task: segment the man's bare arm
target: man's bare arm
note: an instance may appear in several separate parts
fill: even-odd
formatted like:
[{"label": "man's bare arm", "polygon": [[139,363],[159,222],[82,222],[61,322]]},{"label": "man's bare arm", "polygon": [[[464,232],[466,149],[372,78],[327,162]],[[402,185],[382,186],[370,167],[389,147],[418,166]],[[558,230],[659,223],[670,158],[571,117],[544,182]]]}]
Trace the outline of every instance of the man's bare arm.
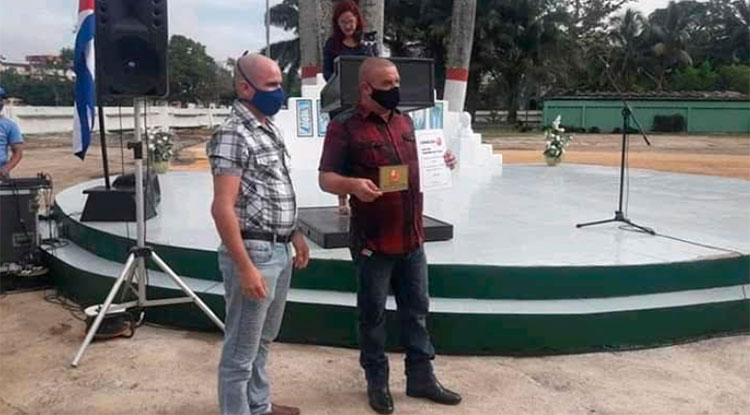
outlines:
[{"label": "man's bare arm", "polygon": [[252,262],[245,248],[237,216],[234,209],[240,187],[240,176],[222,176],[214,176],[214,197],[211,209],[212,216],[221,239],[239,272],[243,287],[243,291],[246,295],[257,298],[265,298],[265,280]]},{"label": "man's bare arm", "polygon": [[4,176],[9,174],[20,162],[23,157],[23,143],[17,143],[15,144],[11,144],[10,146],[12,153],[12,157],[4,167],[0,171],[0,175]]}]

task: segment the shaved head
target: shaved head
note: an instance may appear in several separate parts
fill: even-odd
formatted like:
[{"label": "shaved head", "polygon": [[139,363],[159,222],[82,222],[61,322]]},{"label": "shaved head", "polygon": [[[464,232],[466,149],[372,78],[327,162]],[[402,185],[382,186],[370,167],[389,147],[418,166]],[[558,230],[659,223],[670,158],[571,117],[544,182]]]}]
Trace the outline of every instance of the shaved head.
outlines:
[{"label": "shaved head", "polygon": [[359,103],[368,109],[383,113],[388,112],[373,100],[372,95],[375,90],[386,91],[396,87],[400,87],[400,76],[395,64],[388,59],[372,57],[365,60],[361,65],[359,69]]},{"label": "shaved head", "polygon": [[266,117],[275,115],[283,105],[284,95],[282,87],[283,79],[281,71],[276,62],[264,56],[257,54],[250,54],[245,53],[236,63],[234,77],[235,89],[238,100],[243,103],[258,120],[265,124]]},{"label": "shaved head", "polygon": [[[251,99],[246,95],[254,93],[254,86],[261,90],[271,90],[277,88],[281,85],[282,79],[280,68],[276,62],[260,54],[247,54],[238,59],[234,76],[235,89],[239,97]],[[248,79],[253,85],[247,84]],[[243,74],[248,78],[247,80],[242,76]],[[249,92],[248,88],[252,88],[253,90]]]},{"label": "shaved head", "polygon": [[359,69],[359,83],[366,82],[371,83],[379,77],[382,77],[382,73],[391,68],[395,69],[396,67],[394,63],[387,59],[383,58],[377,58],[373,57],[365,60],[361,65]]}]

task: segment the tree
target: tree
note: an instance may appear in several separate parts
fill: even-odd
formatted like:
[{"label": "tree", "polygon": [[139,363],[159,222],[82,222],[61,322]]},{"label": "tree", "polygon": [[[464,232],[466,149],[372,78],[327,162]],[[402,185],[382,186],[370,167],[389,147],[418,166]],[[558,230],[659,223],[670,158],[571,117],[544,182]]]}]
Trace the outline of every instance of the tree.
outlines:
[{"label": "tree", "polygon": [[181,35],[173,35],[170,40],[168,48],[169,72],[169,99],[175,101],[205,103],[216,100],[217,66],[213,59],[206,52],[205,46],[200,43]]},{"label": "tree", "polygon": [[[283,0],[282,3],[273,6],[270,10],[270,19],[271,25],[281,28],[287,31],[292,31],[296,36],[292,39],[276,42],[270,45],[271,51],[271,58],[277,61],[284,75],[284,89],[290,95],[298,94],[300,89],[300,79],[299,72],[301,64],[299,26],[299,0]],[[265,47],[259,52],[265,54]]]},{"label": "tree", "polygon": [[515,123],[522,96],[534,84],[547,78],[547,68],[560,58],[559,53],[562,49],[562,36],[561,28],[567,13],[542,0],[484,0],[479,2],[478,9],[484,11],[477,16],[477,29],[472,64],[478,63],[478,68],[488,75],[490,84],[494,83],[496,88],[502,92],[505,106],[508,111],[508,123]]},{"label": "tree", "polygon": [[223,105],[230,105],[235,96],[234,79],[233,69],[236,62],[234,58],[228,58],[223,66],[219,65],[215,65],[216,73],[216,101]]},{"label": "tree", "polygon": [[671,1],[666,9],[657,9],[649,17],[649,23],[647,30],[646,37],[650,51],[645,53],[640,63],[644,69],[643,73],[649,77],[654,83],[655,88],[660,91],[664,89],[667,78],[675,69],[692,65],[693,60],[688,52],[688,46],[690,39],[689,27],[694,10],[702,6],[693,1],[685,1],[678,3]]},{"label": "tree", "polygon": [[385,10],[384,43],[391,52],[391,56],[429,58],[434,60],[435,82],[438,96],[442,98],[445,79],[445,70],[450,32],[453,0],[386,0]]},{"label": "tree", "polygon": [[625,90],[630,90],[636,85],[639,71],[638,62],[640,50],[643,42],[642,36],[644,28],[646,24],[644,17],[637,11],[633,9],[627,9],[624,14],[611,18],[611,27],[608,33],[608,38],[611,43],[612,49],[612,54],[611,59],[613,66],[612,73],[619,83],[619,87]]},{"label": "tree", "polygon": [[737,61],[750,62],[750,0],[745,1],[737,0],[732,3],[734,12],[727,15],[727,22],[726,29],[732,49],[732,58]]},{"label": "tree", "polygon": [[607,29],[609,17],[623,6],[633,0],[575,0],[567,3],[567,17],[566,21],[567,31],[573,41],[576,42],[583,39],[588,39]]},{"label": "tree", "polygon": [[0,84],[14,97],[22,99],[26,104],[44,106],[67,106],[73,104],[74,85],[73,81],[67,77],[67,71],[72,68],[72,48],[63,48],[55,61],[42,67],[35,68],[34,74],[30,76],[21,75],[12,70],[0,73]]}]

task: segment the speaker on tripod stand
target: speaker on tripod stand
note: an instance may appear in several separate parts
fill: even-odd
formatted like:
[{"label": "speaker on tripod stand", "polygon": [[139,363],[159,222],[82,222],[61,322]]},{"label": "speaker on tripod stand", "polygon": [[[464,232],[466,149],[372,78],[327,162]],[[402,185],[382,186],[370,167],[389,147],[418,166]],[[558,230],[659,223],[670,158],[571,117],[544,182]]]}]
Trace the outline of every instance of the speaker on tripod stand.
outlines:
[{"label": "speaker on tripod stand", "polygon": [[[145,208],[148,203],[144,196],[143,157],[145,153],[142,138],[142,111],[144,97],[164,96],[167,92],[167,0],[98,0],[96,4],[97,30],[97,65],[101,74],[99,86],[106,96],[132,97],[134,114],[134,141],[127,146],[132,149],[135,161],[135,181],[134,208],[138,241],[131,249],[122,271],[115,281],[104,302],[96,311],[96,316],[88,326],[86,336],[70,365],[77,367],[86,349],[91,342],[113,306],[118,310],[135,308],[141,310],[151,307],[172,305],[184,303],[193,303],[222,331],[225,325],[215,314],[195,293],[146,243],[146,215]],[[149,299],[147,292],[148,278],[147,261],[152,261],[186,296],[178,298]],[[115,305],[113,301],[121,288],[133,291],[137,299]]]},{"label": "speaker on tripod stand", "polygon": [[[95,40],[98,96],[103,97],[165,97],[168,91],[168,67],[167,63],[168,35],[167,0],[96,0],[96,35]],[[81,217],[81,221],[100,221],[115,222],[136,220],[135,187],[117,187],[97,186],[85,190],[87,200]],[[146,220],[156,216],[159,200],[157,196],[158,178],[149,176],[146,194]],[[136,159],[143,156],[141,148],[129,145],[135,152]]]}]

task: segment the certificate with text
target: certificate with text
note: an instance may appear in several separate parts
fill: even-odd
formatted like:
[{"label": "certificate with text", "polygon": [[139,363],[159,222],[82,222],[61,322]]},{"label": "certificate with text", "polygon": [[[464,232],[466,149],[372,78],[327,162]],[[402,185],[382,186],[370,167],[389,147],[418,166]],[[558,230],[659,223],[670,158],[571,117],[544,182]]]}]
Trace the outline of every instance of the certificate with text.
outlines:
[{"label": "certificate with text", "polygon": [[452,178],[451,171],[445,162],[444,156],[447,150],[446,145],[446,141],[442,130],[422,130],[416,132],[416,138],[419,164],[420,168],[420,188],[422,192],[451,188],[452,184]]}]

